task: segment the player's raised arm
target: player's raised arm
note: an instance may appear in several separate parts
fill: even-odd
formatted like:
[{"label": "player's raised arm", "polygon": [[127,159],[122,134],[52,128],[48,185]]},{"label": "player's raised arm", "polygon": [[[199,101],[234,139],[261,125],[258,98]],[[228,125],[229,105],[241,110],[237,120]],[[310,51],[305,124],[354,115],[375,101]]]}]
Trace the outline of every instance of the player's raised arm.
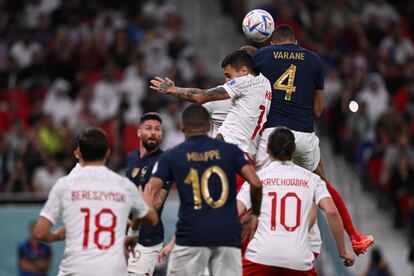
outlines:
[{"label": "player's raised arm", "polygon": [[176,87],[174,82],[168,78],[154,77],[156,78],[150,81],[150,88],[159,92],[162,93],[171,95],[183,100],[195,103],[202,104],[211,101],[213,101],[229,99],[230,97],[226,90],[221,86],[220,86],[205,90],[197,88],[186,88]]}]

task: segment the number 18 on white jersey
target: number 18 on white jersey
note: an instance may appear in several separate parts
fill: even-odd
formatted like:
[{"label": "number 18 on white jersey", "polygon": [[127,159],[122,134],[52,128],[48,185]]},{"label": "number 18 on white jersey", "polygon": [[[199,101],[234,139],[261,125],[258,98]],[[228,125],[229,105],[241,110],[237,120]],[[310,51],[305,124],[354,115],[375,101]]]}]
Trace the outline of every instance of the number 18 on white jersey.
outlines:
[{"label": "number 18 on white jersey", "polygon": [[50,192],[48,199],[40,214],[54,224],[61,217],[66,231],[66,243],[63,258],[60,267],[59,275],[127,275],[127,267],[123,252],[123,244],[128,216],[131,211],[136,216],[142,218],[148,213],[149,208],[138,192],[134,184],[126,178],[122,177],[103,166],[88,166],[81,168],[77,168],[75,172],[58,180]]}]

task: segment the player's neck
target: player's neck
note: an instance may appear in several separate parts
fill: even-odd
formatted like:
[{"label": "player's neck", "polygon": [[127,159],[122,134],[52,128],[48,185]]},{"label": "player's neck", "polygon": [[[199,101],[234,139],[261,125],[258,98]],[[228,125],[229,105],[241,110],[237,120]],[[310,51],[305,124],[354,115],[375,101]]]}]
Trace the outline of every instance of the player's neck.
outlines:
[{"label": "player's neck", "polygon": [[196,131],[192,132],[185,132],[184,134],[186,139],[189,139],[193,137],[200,136],[207,136],[207,133],[204,131]]},{"label": "player's neck", "polygon": [[156,148],[152,150],[147,150],[141,143],[140,148],[139,157],[142,158],[146,156],[148,156],[154,153],[160,149],[157,146]]},{"label": "player's neck", "polygon": [[92,161],[86,161],[80,160],[80,162],[79,162],[81,166],[81,167],[90,166],[105,166],[106,160]]}]

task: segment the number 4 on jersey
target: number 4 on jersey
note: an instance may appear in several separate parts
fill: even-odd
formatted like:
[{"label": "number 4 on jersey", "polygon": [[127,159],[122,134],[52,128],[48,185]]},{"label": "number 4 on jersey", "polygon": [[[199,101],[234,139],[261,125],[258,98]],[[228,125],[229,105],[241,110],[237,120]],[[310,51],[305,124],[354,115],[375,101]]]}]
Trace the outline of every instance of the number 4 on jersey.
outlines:
[{"label": "number 4 on jersey", "polygon": [[[285,100],[290,101],[291,99],[292,93],[296,91],[296,87],[294,85],[295,76],[296,72],[296,66],[292,64],[277,80],[273,85],[274,90],[281,90],[286,92],[285,95]],[[283,84],[286,80],[287,78],[287,84]]]}]

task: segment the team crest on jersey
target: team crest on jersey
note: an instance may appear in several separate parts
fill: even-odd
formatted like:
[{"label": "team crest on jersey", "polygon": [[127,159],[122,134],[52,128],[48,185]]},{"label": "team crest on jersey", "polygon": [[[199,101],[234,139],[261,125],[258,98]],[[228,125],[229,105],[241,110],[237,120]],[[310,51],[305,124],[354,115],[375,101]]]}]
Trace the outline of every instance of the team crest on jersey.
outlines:
[{"label": "team crest on jersey", "polygon": [[144,177],[147,171],[147,167],[146,166],[142,168],[141,171],[141,177]]},{"label": "team crest on jersey", "polygon": [[236,82],[236,80],[234,79],[226,83],[229,85],[234,85]]},{"label": "team crest on jersey", "polygon": [[131,172],[132,179],[133,178],[135,178],[139,173],[139,171],[140,169],[136,167],[134,167]]}]

